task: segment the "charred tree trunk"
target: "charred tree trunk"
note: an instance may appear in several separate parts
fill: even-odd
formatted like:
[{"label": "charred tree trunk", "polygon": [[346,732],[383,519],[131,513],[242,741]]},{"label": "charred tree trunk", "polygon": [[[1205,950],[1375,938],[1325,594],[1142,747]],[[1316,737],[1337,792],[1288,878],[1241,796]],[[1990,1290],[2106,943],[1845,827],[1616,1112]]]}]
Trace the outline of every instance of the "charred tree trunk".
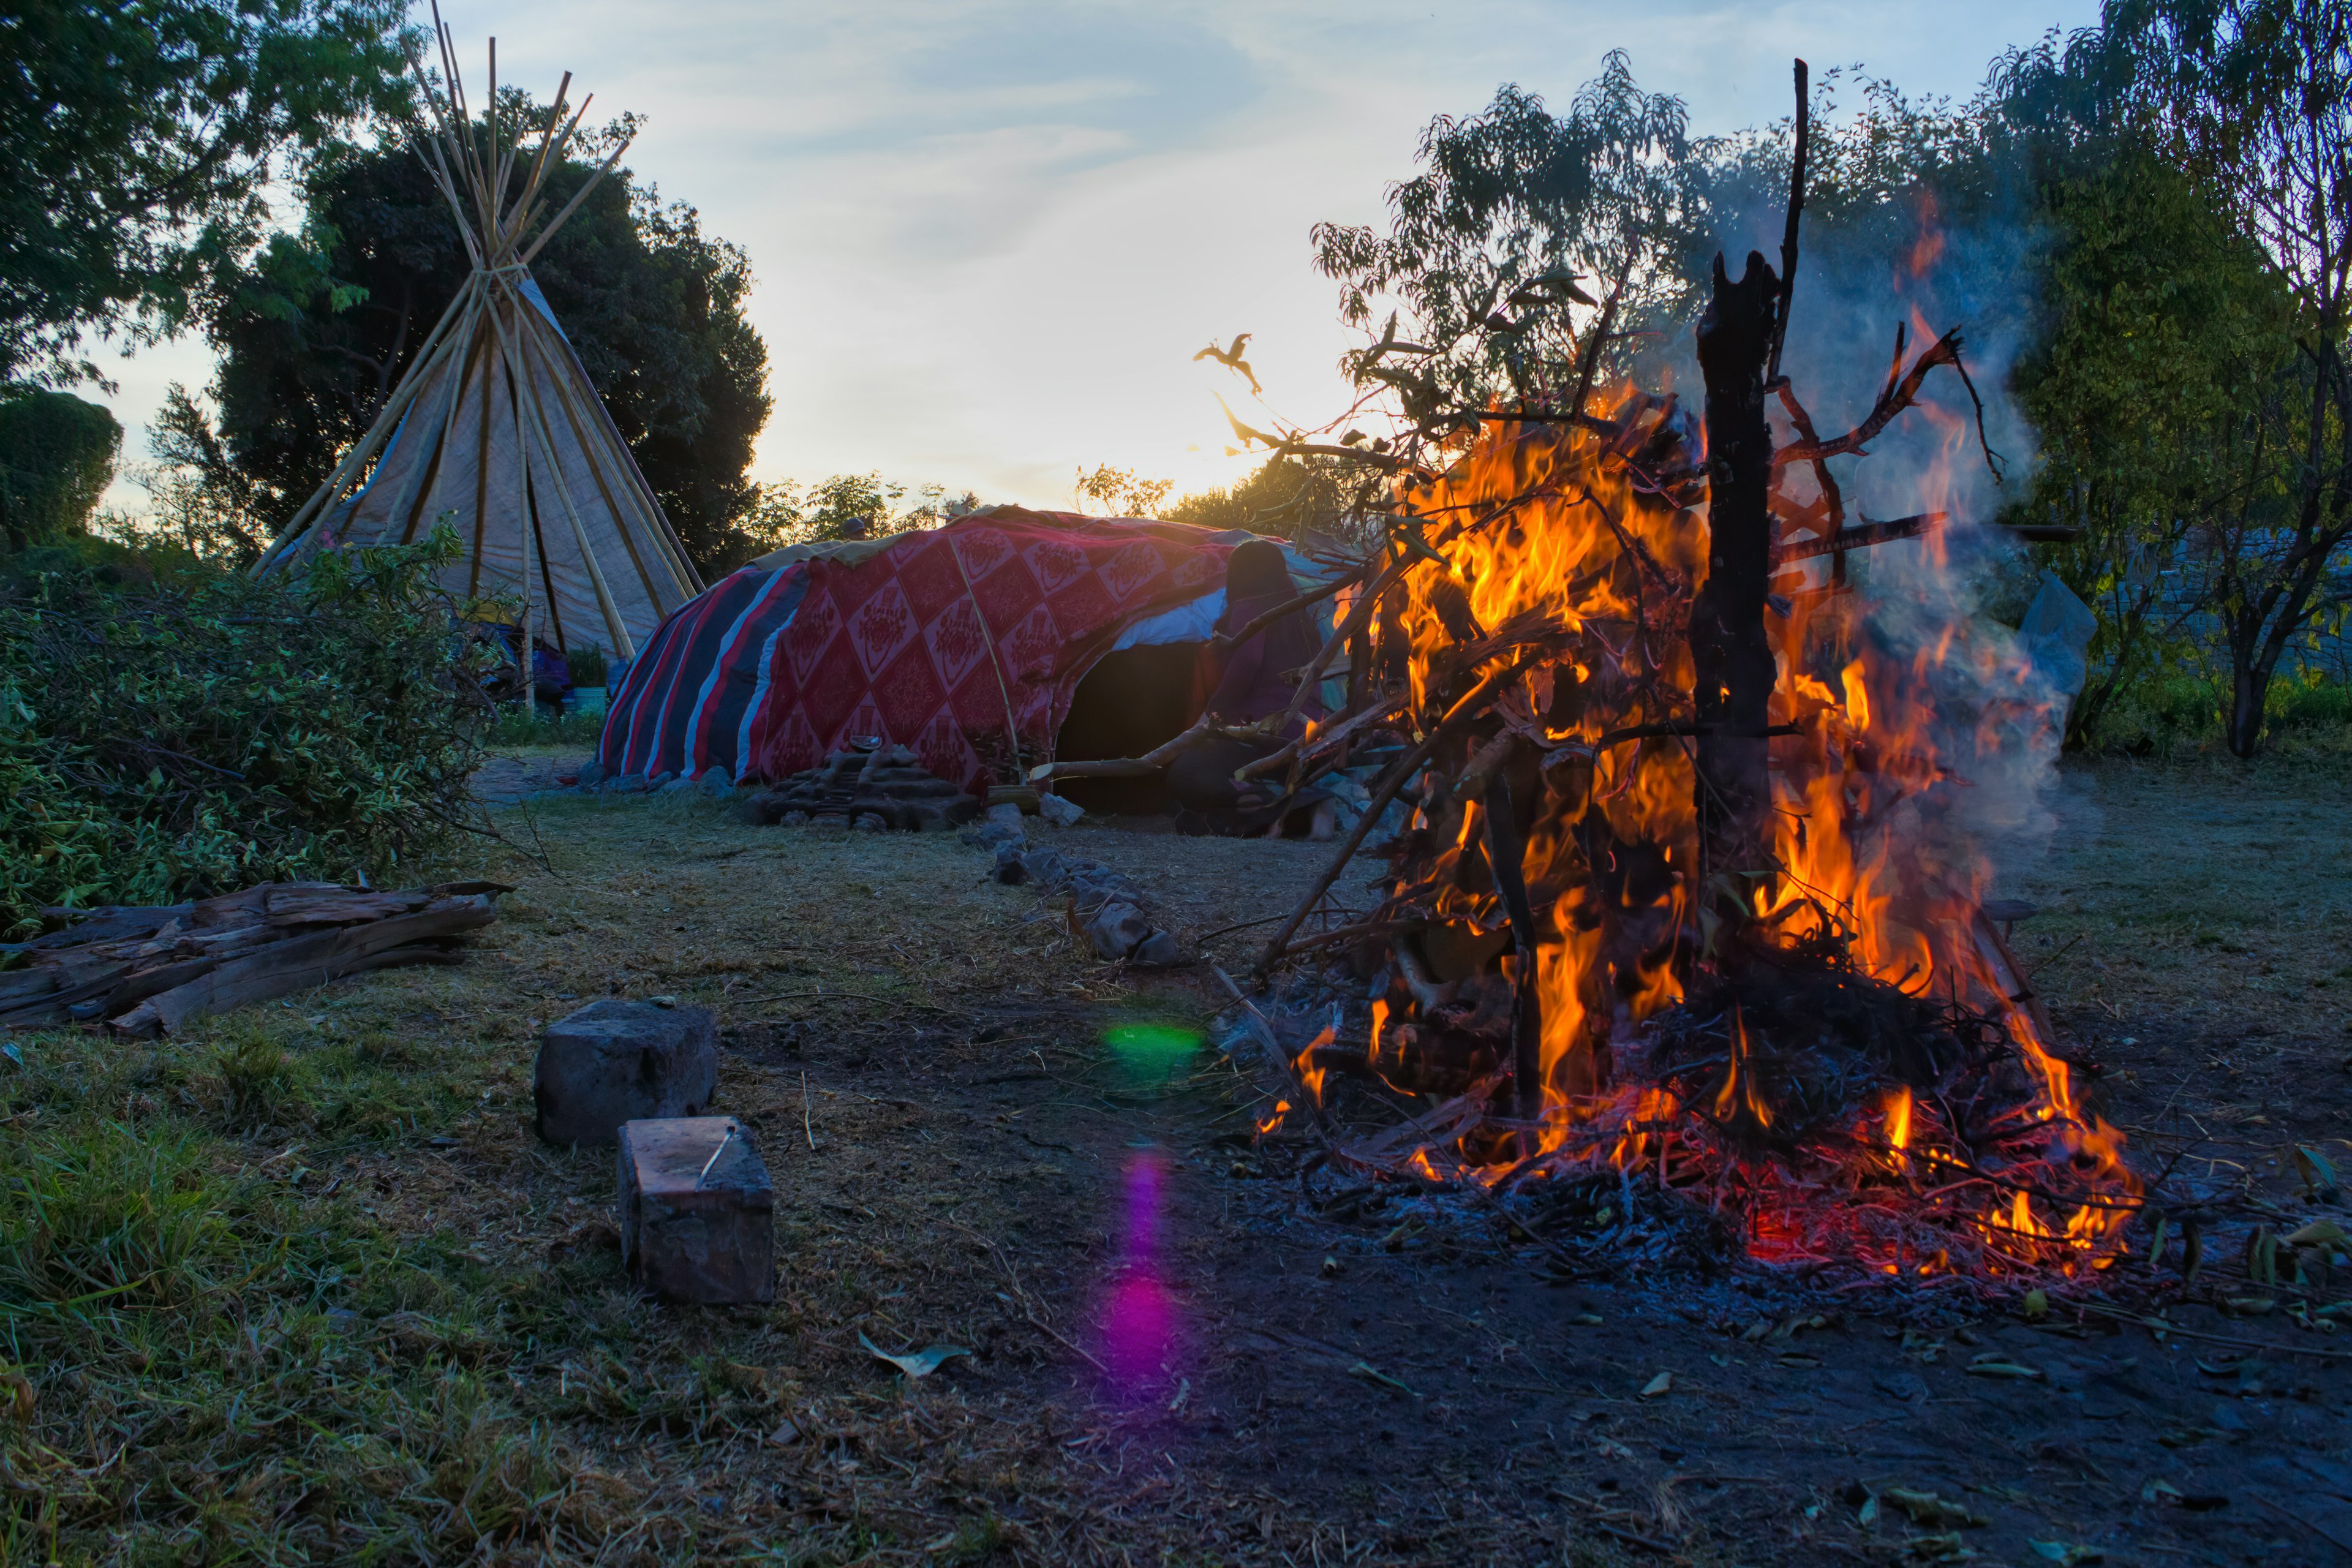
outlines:
[{"label": "charred tree trunk", "polygon": [[1697,352],[1705,379],[1710,535],[1708,575],[1691,609],[1689,639],[1696,676],[1696,805],[1707,872],[1754,870],[1763,866],[1763,822],[1770,803],[1766,732],[1776,664],[1764,625],[1770,569],[1771,529],[1768,507],[1772,450],[1765,413],[1766,374],[1780,304],[1780,280],[1760,253],[1750,252],[1741,279],[1731,280],[1720,255],[1715,260],[1713,299],[1697,329]]}]

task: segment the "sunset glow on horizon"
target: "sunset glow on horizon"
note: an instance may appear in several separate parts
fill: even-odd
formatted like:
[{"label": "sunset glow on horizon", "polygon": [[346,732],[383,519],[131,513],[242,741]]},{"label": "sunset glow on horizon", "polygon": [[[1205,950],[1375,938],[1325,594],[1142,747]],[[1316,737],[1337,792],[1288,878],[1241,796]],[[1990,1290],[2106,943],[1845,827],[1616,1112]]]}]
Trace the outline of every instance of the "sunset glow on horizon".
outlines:
[{"label": "sunset glow on horizon", "polygon": [[[807,481],[850,471],[1034,506],[1071,506],[1075,469],[1108,463],[1194,491],[1241,479],[1264,457],[1238,456],[1214,393],[1247,417],[1320,423],[1346,407],[1335,287],[1312,270],[1307,230],[1315,221],[1378,222],[1388,184],[1412,174],[1416,139],[1433,116],[1476,113],[1509,80],[1563,106],[1612,47],[1626,47],[1643,87],[1685,97],[1696,132],[1732,131],[1786,112],[1786,58],[1805,52],[1818,68],[1856,58],[1916,96],[1971,93],[1996,51],[2093,18],[2093,5],[1905,4],[1757,8],[1673,2],[1637,11],[1501,0],[1448,5],[940,4],[929,0],[759,5],[733,0],[669,13],[595,1],[461,0],[443,10],[471,67],[495,34],[501,78],[546,97],[564,69],[596,98],[592,119],[633,110],[646,121],[626,163],[665,199],[697,205],[706,231],[742,246],[755,269],[750,315],[767,341],[774,412],[756,451],[755,478]],[[212,376],[210,351],[193,335],[122,361],[100,347],[130,466],[148,462],[145,422],[173,379],[200,389]],[[1195,350],[1245,331],[1265,399]],[[119,481],[109,504],[137,508],[141,493]]]}]

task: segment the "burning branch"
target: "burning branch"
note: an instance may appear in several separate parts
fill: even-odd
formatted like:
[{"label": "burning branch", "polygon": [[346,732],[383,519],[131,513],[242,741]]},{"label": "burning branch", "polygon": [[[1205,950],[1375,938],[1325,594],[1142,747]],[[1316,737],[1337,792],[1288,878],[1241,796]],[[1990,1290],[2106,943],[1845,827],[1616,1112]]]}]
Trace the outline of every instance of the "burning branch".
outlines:
[{"label": "burning branch", "polygon": [[1370,798],[1356,826],[1307,897],[1303,899],[1267,944],[1255,973],[1263,980],[1281,959],[1286,944],[1331,886],[1380,817],[1386,805],[1456,728],[1483,710],[1487,698],[1521,669],[1516,661],[1489,674],[1455,703],[1421,742],[1390,767],[1370,793]]},{"label": "burning branch", "polygon": [[[1774,572],[1844,552],[1920,534],[1946,521],[1941,509],[1853,527],[1831,463],[1887,433],[1939,365],[1968,380],[1957,330],[1906,360],[1905,332],[1867,419],[1827,441],[1781,370],[1810,156],[1806,70],[1797,63],[1797,140],[1780,273],[1755,253],[1734,279],[1719,257],[1697,346],[1706,390],[1704,447],[1672,397],[1623,390],[1604,416],[1585,411],[1626,285],[1624,273],[1547,381],[1504,353],[1516,397],[1451,403],[1419,360],[1461,348],[1400,342],[1394,317],[1352,367],[1398,404],[1401,435],[1376,449],[1351,428],[1335,444],[1233,422],[1243,442],[1347,458],[1378,480],[1384,537],[1349,575],[1356,597],[1298,678],[1300,698],[1254,729],[1266,753],[1237,769],[1237,782],[1282,774],[1291,793],[1343,760],[1356,737],[1391,731],[1408,742],[1375,779],[1336,852],[1255,959],[1261,982],[1287,960],[1329,963],[1334,1030],[1370,976],[1376,996],[1311,1059],[1419,1090],[1477,1089],[1443,1131],[1396,1154],[1335,1142],[1332,1156],[1430,1184],[1462,1171],[1492,1198],[1607,1185],[1631,1209],[1637,1169],[1664,1213],[1736,1215],[1749,1254],[1800,1267],[1843,1259],[1913,1279],[2110,1259],[2141,1196],[2114,1134],[2078,1105],[2046,1013],[1966,891],[1966,865],[1915,854],[1903,837],[1965,783],[1937,746],[1942,728],[1973,735],[1977,716],[1938,713],[1950,686],[1930,659],[1969,657],[1959,626],[1936,650],[1895,654],[1856,595],[1774,586]],[[1299,935],[1399,800],[1379,905]],[[1350,650],[1347,711],[1307,727],[1303,705],[1343,647]],[[1777,395],[1799,439],[1775,451],[1766,401]],[[1801,461],[1821,492],[1803,505],[1780,491]],[[1523,339],[1532,296],[1484,329]]]},{"label": "burning branch", "polygon": [[1904,325],[1897,323],[1893,369],[1870,414],[1853,429],[1831,440],[1801,439],[1774,452],[1775,467],[1799,461],[1812,462],[1836,456],[1862,454],[1867,443],[1877,437],[1897,416],[1913,406],[1927,374],[1938,365],[1949,365],[1959,376],[1972,401],[1980,447],[1989,468],[1998,479],[2004,471],[1999,456],[1990,447],[1984,426],[1984,406],[1961,358],[1961,329],[1953,328],[1918,355],[1908,371],[1897,377],[1907,332]]}]

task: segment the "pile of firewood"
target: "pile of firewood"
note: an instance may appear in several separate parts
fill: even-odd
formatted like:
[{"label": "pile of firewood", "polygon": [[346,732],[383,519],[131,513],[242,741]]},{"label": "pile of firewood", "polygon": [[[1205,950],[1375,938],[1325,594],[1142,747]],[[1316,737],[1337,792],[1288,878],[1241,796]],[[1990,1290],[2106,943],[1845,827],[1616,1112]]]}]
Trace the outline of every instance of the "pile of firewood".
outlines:
[{"label": "pile of firewood", "polygon": [[756,826],[829,818],[857,826],[909,831],[940,831],[970,822],[981,815],[985,804],[952,782],[937,777],[923,767],[915,753],[905,746],[854,742],[849,749],[830,754],[820,766],[793,775],[752,797],[742,809],[745,819]]},{"label": "pile of firewood", "polygon": [[23,1028],[94,1022],[115,1033],[141,1036],[172,1033],[193,1018],[309,988],[356,973],[406,964],[458,963],[460,935],[495,920],[494,898],[509,888],[495,883],[468,880],[409,890],[380,891],[326,883],[274,883],[182,905],[46,911],[73,923],[24,943],[2,946],[11,966],[0,974],[0,1027]]}]

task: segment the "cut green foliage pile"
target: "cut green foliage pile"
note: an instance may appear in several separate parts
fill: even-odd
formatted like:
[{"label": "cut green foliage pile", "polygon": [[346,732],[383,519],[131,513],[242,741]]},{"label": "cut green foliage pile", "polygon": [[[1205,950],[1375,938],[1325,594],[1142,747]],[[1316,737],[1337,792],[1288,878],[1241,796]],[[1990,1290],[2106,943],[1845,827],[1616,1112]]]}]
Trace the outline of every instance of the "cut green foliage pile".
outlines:
[{"label": "cut green foliage pile", "polygon": [[165,903],[275,879],[387,880],[461,830],[488,709],[481,687],[496,652],[461,634],[456,605],[431,582],[456,542],[446,532],[418,547],[327,554],[298,579],[202,572],[109,584],[89,573],[43,575],[0,606],[0,921],[22,935],[47,907]]}]

